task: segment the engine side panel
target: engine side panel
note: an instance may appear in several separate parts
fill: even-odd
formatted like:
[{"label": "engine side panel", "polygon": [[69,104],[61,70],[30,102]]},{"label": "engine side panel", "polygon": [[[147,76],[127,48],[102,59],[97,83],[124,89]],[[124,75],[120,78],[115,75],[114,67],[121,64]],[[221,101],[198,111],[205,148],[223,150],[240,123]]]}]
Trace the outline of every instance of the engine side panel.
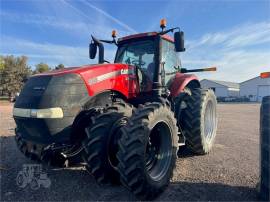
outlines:
[{"label": "engine side panel", "polygon": [[87,71],[81,72],[79,73],[82,77],[88,90],[89,96],[93,96],[101,92],[108,90],[116,91],[120,93],[126,97],[128,99],[135,97],[139,91],[139,88],[135,74],[132,69],[134,69],[130,66],[125,64],[107,64],[109,65],[104,65],[104,67],[93,67]]}]

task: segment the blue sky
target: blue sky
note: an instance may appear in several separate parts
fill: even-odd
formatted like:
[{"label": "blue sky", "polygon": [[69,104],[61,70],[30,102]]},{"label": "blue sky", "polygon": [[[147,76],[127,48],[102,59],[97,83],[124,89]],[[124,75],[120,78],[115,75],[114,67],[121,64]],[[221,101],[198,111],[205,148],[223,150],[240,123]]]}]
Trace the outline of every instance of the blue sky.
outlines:
[{"label": "blue sky", "polygon": [[[104,1],[54,0],[0,0],[1,4],[0,17],[1,24],[0,43],[0,54],[25,55],[29,57],[29,64],[33,66],[41,61],[53,66],[62,63],[66,66],[76,66],[93,63],[88,57],[88,46],[91,33],[100,38],[110,38],[111,30],[116,29],[120,36],[141,32],[159,30],[159,20],[166,17],[168,26],[178,26],[185,32],[186,46],[186,52],[180,54],[183,66],[187,68],[198,68],[212,66],[217,66],[219,70],[215,73],[199,73],[198,77],[239,82],[257,76],[260,72],[270,70],[270,0],[264,1],[239,1],[233,0],[222,1],[190,0],[182,1],[178,0],[168,1],[118,1],[108,0]],[[112,60],[115,50],[113,46],[106,46],[105,55],[107,59]]]}]

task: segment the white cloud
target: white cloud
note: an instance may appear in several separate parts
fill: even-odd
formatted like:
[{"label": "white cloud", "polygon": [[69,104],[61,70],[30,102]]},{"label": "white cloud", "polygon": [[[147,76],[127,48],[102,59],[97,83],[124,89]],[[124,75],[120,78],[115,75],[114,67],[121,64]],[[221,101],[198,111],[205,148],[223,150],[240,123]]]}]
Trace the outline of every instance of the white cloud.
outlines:
[{"label": "white cloud", "polygon": [[[58,1],[52,1],[42,2],[36,1],[28,2],[32,8],[36,8],[35,12],[8,12],[4,10],[0,12],[0,18],[1,24],[9,22],[13,23],[34,25],[39,31],[50,32],[54,32],[49,28],[57,29],[58,32],[67,32],[70,34],[76,35],[76,37],[83,38],[88,37],[93,34],[101,38],[110,38],[111,32],[113,29],[117,29],[119,36],[124,35],[130,34],[136,32],[133,28],[129,26],[122,21],[114,17],[104,10],[101,9],[88,2],[81,1],[75,2],[71,2],[64,0]],[[87,11],[83,8],[87,8]]]},{"label": "white cloud", "polygon": [[259,75],[260,72],[270,70],[270,22],[263,22],[252,24],[251,23],[239,26],[227,31],[215,33],[210,33],[206,34],[197,40],[187,41],[187,51],[183,55],[183,66],[190,68],[197,68],[209,66],[217,66],[219,70],[215,73],[208,72],[197,74],[202,78],[208,78],[239,82]]},{"label": "white cloud", "polygon": [[132,28],[123,22],[116,18],[111,15],[105,11],[101,9],[86,1],[81,1],[81,3],[82,3],[88,7],[93,9],[100,13],[102,15],[116,23],[124,28],[130,32],[136,33],[137,31]]},{"label": "white cloud", "polygon": [[[54,66],[62,62],[65,66],[77,66],[86,64],[91,63],[96,63],[96,60],[90,60],[88,54],[88,46],[82,47],[75,47],[63,45],[58,45],[47,43],[37,43],[30,41],[10,37],[2,36],[1,38],[2,43],[1,44],[1,50],[5,50],[5,52],[2,51],[1,54],[8,55],[6,54],[21,55],[26,55],[30,60],[30,66],[36,64],[40,62],[44,62]],[[111,61],[113,60],[114,53],[114,49],[105,50],[105,58]]]},{"label": "white cloud", "polygon": [[[1,32],[0,54],[27,55],[31,66],[40,62],[44,62],[53,66],[57,64],[62,63],[67,66],[82,65],[88,63],[92,63],[96,62],[89,59],[88,54],[88,46],[90,35],[91,34],[99,38],[110,39],[111,31],[117,27],[119,35],[126,35],[135,30],[125,24],[121,21],[115,18],[106,12],[90,4],[86,5],[91,12],[85,12],[85,10],[78,7],[74,6],[72,2],[63,1],[43,2],[26,2],[31,4],[31,6],[36,8],[36,12],[23,12],[25,11],[14,13],[5,11],[1,11],[0,14],[1,23],[26,24],[25,28],[30,28],[26,25],[30,25],[33,33],[37,27],[37,31],[44,37],[44,41],[32,41],[32,38],[25,38],[5,36]],[[71,34],[72,38],[69,38],[68,44],[84,44],[79,46],[63,45],[57,44],[57,37],[51,42],[46,36],[48,32],[52,36],[59,36],[63,35],[61,44],[65,44],[65,35]],[[112,61],[114,57],[114,47],[106,47],[105,52],[105,59]]]},{"label": "white cloud", "polygon": [[[112,25],[106,22],[101,23],[99,22],[93,22],[88,19],[85,23],[85,18],[87,19],[90,17],[83,15],[83,19],[79,20],[73,20],[62,18],[58,16],[48,16],[37,14],[25,14],[13,13],[1,12],[0,14],[1,18],[9,21],[14,23],[25,24],[29,24],[37,26],[38,28],[47,31],[45,32],[50,32],[50,29],[48,27],[56,29],[64,33],[68,32],[69,33],[77,36],[81,38],[89,37],[91,33],[102,38],[109,38],[111,33],[113,29]],[[126,35],[131,32],[121,29],[117,31],[121,35]],[[76,8],[71,8],[74,9]]]},{"label": "white cloud", "polygon": [[206,34],[199,39],[198,40],[188,41],[187,45],[190,49],[195,48],[202,45],[206,46],[221,45],[224,47],[231,48],[236,48],[254,45],[270,42],[270,22],[262,22],[260,23],[254,23],[252,24],[250,23],[238,26],[234,28],[227,31],[214,33],[210,33]]}]

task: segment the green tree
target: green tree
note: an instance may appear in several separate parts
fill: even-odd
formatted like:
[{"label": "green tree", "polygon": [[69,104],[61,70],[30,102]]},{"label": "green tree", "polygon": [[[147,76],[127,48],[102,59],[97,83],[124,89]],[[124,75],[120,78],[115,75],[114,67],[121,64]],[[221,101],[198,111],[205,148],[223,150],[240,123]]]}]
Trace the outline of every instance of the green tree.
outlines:
[{"label": "green tree", "polygon": [[0,72],[4,70],[4,60],[3,56],[0,56]]},{"label": "green tree", "polygon": [[40,63],[34,66],[37,68],[34,70],[34,74],[36,74],[45,72],[50,71],[50,68],[48,64],[44,63]]},{"label": "green tree", "polygon": [[0,79],[0,95],[6,95],[10,96],[20,91],[24,83],[24,82],[31,73],[31,68],[28,66],[27,61],[27,56],[15,57],[11,55],[7,55],[9,56],[1,56],[1,60]]},{"label": "green tree", "polygon": [[56,66],[55,67],[56,70],[63,69],[66,67],[62,64],[60,64]]}]

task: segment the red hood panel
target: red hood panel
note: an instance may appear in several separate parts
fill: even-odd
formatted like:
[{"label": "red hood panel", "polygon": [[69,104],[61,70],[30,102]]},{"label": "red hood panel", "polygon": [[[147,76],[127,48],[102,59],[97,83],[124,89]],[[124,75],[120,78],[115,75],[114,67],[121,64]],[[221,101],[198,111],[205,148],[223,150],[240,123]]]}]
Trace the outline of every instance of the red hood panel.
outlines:
[{"label": "red hood panel", "polygon": [[35,76],[52,75],[56,75],[54,76],[70,73],[75,73],[79,74],[92,73],[94,77],[95,76],[115,70],[124,69],[128,68],[128,65],[124,64],[119,64],[115,63],[117,64],[93,64],[76,67],[70,67],[58,70],[54,70],[47,72],[39,74],[33,75]]},{"label": "red hood panel", "polygon": [[133,93],[137,90],[135,84],[131,83],[127,77],[129,77],[128,73],[129,65],[125,64],[115,63],[117,64],[107,64],[87,65],[79,67],[73,67],[67,68],[60,70],[54,70],[46,73],[34,75],[35,76],[43,76],[47,75],[56,76],[60,76],[66,74],[79,74],[83,80],[88,90],[89,97],[107,90],[112,90],[120,92],[123,95],[128,98]]}]

